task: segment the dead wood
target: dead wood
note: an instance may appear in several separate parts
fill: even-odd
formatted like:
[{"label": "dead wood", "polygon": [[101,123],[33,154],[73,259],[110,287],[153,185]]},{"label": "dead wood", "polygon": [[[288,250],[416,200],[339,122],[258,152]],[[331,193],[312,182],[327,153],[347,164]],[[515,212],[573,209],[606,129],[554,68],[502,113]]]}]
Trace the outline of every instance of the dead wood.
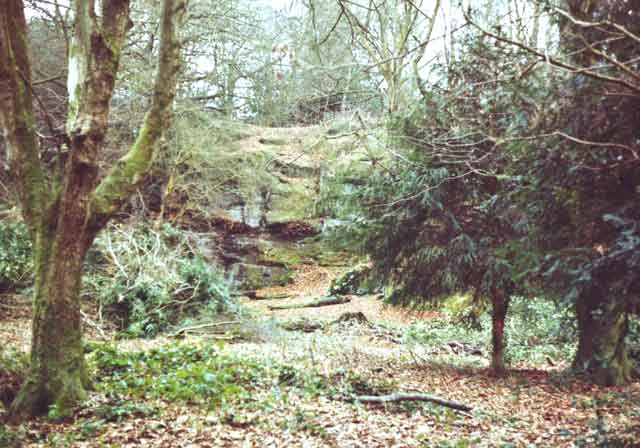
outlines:
[{"label": "dead wood", "polygon": [[320,322],[312,321],[306,318],[301,319],[282,323],[281,326],[284,329],[288,331],[292,331],[313,332],[317,330],[322,328],[322,324]]},{"label": "dead wood", "polygon": [[310,301],[298,304],[284,305],[274,305],[267,307],[271,310],[280,310],[295,309],[313,307],[318,307],[348,303],[351,299],[344,297],[332,297],[324,297],[320,298]]},{"label": "dead wood", "polygon": [[256,291],[251,298],[253,300],[278,300],[290,298],[291,296],[292,295],[284,293],[278,294],[261,294],[257,292]]},{"label": "dead wood", "polygon": [[175,332],[169,335],[172,337],[176,337],[184,333],[187,333],[192,331],[221,326],[227,325],[238,324],[242,321],[235,321],[230,321],[218,322],[208,323],[187,327],[182,328]]},{"label": "dead wood", "polygon": [[381,404],[385,403],[409,401],[423,401],[430,402],[453,409],[465,412],[470,412],[473,408],[462,403],[448,400],[434,396],[425,394],[413,393],[414,394],[406,393],[396,393],[392,394],[379,396],[354,396],[352,400],[364,403],[377,403]]}]

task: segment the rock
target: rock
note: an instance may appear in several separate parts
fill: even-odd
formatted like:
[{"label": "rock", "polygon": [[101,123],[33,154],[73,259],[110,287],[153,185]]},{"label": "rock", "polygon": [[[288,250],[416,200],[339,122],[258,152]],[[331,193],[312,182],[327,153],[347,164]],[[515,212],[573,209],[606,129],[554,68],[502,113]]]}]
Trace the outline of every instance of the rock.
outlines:
[{"label": "rock", "polygon": [[363,324],[370,323],[366,317],[362,312],[344,312],[334,321],[331,323],[334,324],[344,322],[357,322]]},{"label": "rock", "polygon": [[236,274],[236,281],[239,288],[246,290],[255,290],[261,288],[272,286],[284,286],[288,284],[292,281],[292,274],[291,270],[285,267],[277,266],[268,266],[243,263],[239,263],[230,267]]},{"label": "rock", "polygon": [[307,222],[301,221],[288,221],[290,222],[278,223],[273,223],[268,225],[267,228],[271,233],[277,235],[281,238],[286,239],[298,239],[319,234],[319,232],[317,228]]}]

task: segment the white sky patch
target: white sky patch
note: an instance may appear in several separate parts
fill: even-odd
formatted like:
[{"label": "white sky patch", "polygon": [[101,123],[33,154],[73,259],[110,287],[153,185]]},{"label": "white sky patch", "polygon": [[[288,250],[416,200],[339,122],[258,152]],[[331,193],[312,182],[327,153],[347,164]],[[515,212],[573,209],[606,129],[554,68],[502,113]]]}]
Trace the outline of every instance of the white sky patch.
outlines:
[{"label": "white sky patch", "polygon": [[257,0],[256,3],[261,4],[267,6],[271,6],[275,11],[284,10],[289,10],[295,7],[298,2],[295,0]]},{"label": "white sky patch", "polygon": [[69,98],[69,102],[72,103],[76,99],[75,96],[77,86],[79,82],[80,76],[80,67],[78,57],[77,55],[69,58],[68,69],[67,87]]}]

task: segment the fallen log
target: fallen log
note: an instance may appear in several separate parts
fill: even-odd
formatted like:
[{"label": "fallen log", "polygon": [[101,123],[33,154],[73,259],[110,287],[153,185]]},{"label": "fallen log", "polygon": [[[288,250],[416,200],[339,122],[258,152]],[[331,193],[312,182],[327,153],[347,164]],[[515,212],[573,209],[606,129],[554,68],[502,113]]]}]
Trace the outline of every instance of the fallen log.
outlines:
[{"label": "fallen log", "polygon": [[188,327],[184,327],[173,333],[168,336],[175,337],[179,336],[184,333],[193,332],[191,331],[221,326],[237,324],[241,323],[241,321],[233,321],[215,322],[202,324]]},{"label": "fallen log", "polygon": [[291,296],[292,295],[284,293],[280,294],[271,294],[273,295],[256,293],[255,294],[252,298],[252,300],[278,300],[290,298]]},{"label": "fallen log", "polygon": [[284,305],[272,305],[268,307],[271,310],[280,310],[295,309],[313,307],[318,307],[348,303],[352,299],[345,297],[324,297],[310,301],[298,304]]},{"label": "fallen log", "polygon": [[416,393],[412,394],[406,393],[394,393],[394,394],[375,396],[354,396],[352,400],[364,403],[384,403],[408,401],[422,401],[431,402],[446,407],[465,412],[470,412],[473,408],[465,404],[440,398],[435,396]]},{"label": "fallen log", "polygon": [[322,328],[322,323],[310,320],[306,318],[303,318],[296,321],[291,321],[282,323],[281,326],[284,330],[291,331],[313,332]]}]

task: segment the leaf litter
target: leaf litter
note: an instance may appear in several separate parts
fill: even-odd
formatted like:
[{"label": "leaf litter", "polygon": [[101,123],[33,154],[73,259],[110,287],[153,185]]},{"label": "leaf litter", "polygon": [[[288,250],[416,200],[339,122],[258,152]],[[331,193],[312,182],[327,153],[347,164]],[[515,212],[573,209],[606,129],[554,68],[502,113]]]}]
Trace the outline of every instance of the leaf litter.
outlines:
[{"label": "leaf litter", "polygon": [[[323,381],[322,385],[301,387],[284,384],[253,390],[249,402],[224,404],[216,407],[186,404],[158,397],[115,404],[108,394],[92,392],[90,404],[62,422],[45,418],[6,428],[19,436],[15,446],[34,447],[62,446],[83,447],[107,446],[122,447],[437,447],[494,446],[539,447],[640,446],[640,382],[618,387],[601,388],[565,373],[562,364],[521,366],[502,377],[491,376],[486,359],[420,351],[414,346],[379,336],[381,327],[400,335],[411,322],[441,318],[437,312],[414,313],[386,307],[374,296],[355,297],[348,303],[323,307],[268,311],[269,304],[282,303],[283,299],[246,302],[256,315],[266,316],[260,328],[263,337],[223,345],[205,335],[188,335],[179,343],[206,346],[218,343],[219,353],[255,359],[262,363],[290,366]],[[339,273],[339,269],[305,265],[301,267],[295,283],[288,287],[272,288],[261,293],[288,295],[287,304],[324,294],[330,281]],[[430,403],[363,404],[345,399],[346,394],[359,391],[376,394],[395,392],[421,392],[460,402],[473,408],[472,412],[458,412]],[[29,327],[28,312],[5,313],[0,331],[4,345],[24,351],[28,347]],[[308,333],[282,330],[276,323],[301,317],[325,323],[321,329]],[[131,343],[123,341],[118,347],[123,350],[144,350],[176,344],[176,340],[165,336]],[[373,325],[353,322],[327,325],[346,312],[362,312]],[[121,415],[96,412],[100,409],[124,410]],[[100,339],[100,335],[90,331],[87,339]]]}]

